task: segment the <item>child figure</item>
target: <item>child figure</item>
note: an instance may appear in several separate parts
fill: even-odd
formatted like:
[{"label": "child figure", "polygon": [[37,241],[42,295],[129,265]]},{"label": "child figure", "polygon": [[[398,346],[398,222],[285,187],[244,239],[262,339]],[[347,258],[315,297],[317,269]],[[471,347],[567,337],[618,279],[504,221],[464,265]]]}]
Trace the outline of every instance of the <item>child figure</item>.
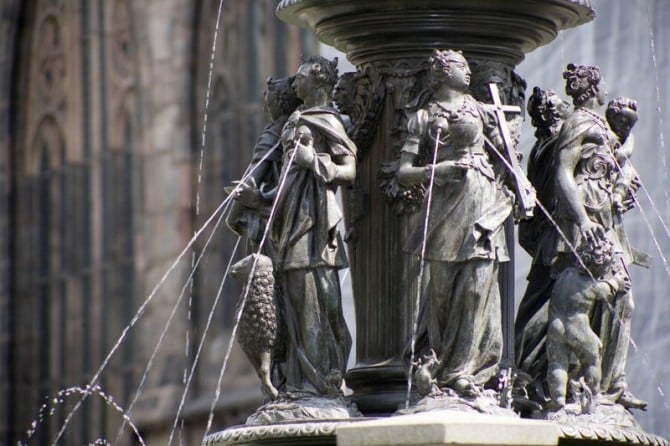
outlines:
[{"label": "child figure", "polygon": [[[568,380],[568,372],[572,354],[578,359],[580,366],[575,378],[587,385],[585,391],[592,396],[592,400],[597,402],[600,391],[602,342],[590,326],[590,314],[597,300],[613,302],[617,296],[625,294],[630,288],[630,282],[627,273],[613,264],[613,259],[619,258],[613,253],[612,243],[607,239],[594,243],[584,241],[577,250],[582,263],[576,260],[574,264],[561,271],[552,292],[549,305],[549,322],[546,343],[548,362],[547,378],[551,399],[549,405],[549,410],[556,411],[565,408]],[[590,413],[591,403],[582,404],[582,413]]]},{"label": "child figure", "polygon": [[635,100],[624,97],[618,97],[608,103],[606,113],[606,117],[609,127],[618,138],[619,143],[615,148],[615,156],[618,167],[619,174],[613,190],[613,204],[617,213],[622,214],[635,206],[635,194],[641,184],[629,159],[634,149],[634,136],[631,131],[638,119],[638,105]]}]

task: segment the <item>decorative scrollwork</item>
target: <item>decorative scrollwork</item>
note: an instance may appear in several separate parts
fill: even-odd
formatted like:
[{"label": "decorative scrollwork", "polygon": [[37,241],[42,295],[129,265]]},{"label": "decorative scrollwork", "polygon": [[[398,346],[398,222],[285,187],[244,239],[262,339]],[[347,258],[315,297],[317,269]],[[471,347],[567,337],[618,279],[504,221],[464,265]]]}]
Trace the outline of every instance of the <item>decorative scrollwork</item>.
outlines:
[{"label": "decorative scrollwork", "polygon": [[353,102],[350,113],[351,126],[348,132],[350,137],[356,143],[358,150],[358,157],[359,161],[365,158],[373,141],[378,124],[386,93],[386,90],[381,77],[372,67],[368,66],[365,69],[354,74],[351,80],[354,95]]},{"label": "decorative scrollwork", "polygon": [[204,441],[203,446],[239,445],[250,442],[271,441],[278,444],[284,439],[288,445],[292,440],[321,437],[335,437],[335,432],[337,427],[346,423],[339,422],[311,422],[307,423],[302,423],[280,424],[264,426],[240,426],[231,428],[208,436]]},{"label": "decorative scrollwork", "polygon": [[661,437],[651,434],[646,433],[636,428],[623,428],[615,426],[600,425],[595,426],[576,424],[567,425],[565,424],[558,424],[564,439],[585,440],[592,440],[624,444],[635,443],[640,445],[657,446],[669,446],[670,442]]}]

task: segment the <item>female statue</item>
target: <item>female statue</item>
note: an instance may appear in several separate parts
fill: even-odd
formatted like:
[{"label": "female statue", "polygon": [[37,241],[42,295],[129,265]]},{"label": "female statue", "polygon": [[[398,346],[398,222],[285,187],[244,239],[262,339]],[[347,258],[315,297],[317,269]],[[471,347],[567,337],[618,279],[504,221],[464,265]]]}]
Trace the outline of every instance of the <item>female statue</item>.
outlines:
[{"label": "female statue", "polygon": [[[485,142],[487,138],[499,145],[495,116],[466,92],[470,81],[470,67],[461,52],[435,50],[430,59],[430,93],[425,100],[419,97],[419,108],[409,121],[409,135],[402,149],[398,177],[399,183],[407,187],[427,183],[434,174],[434,185],[426,232],[421,224],[410,237],[406,249],[426,262],[426,271],[429,278],[420,314],[416,354],[430,356],[430,349],[436,353],[438,364],[432,368],[436,385],[441,389],[451,389],[461,396],[476,396],[487,382],[496,375],[502,351],[502,337],[498,275],[498,264],[509,260],[502,225],[512,211],[513,195],[503,183],[507,170],[495,155],[490,154]],[[424,219],[428,209],[424,206]]]},{"label": "female statue", "polygon": [[[536,129],[535,133],[536,141],[529,155],[527,166],[527,177],[537,192],[538,200],[551,213],[555,196],[554,187],[555,178],[553,174],[555,170],[554,157],[555,144],[562,124],[570,112],[570,105],[552,90],[543,90],[536,86],[528,100],[527,109],[532,124]],[[541,248],[543,235],[547,228],[548,223],[544,214],[541,210],[537,209],[533,218],[521,221],[519,225],[519,241],[521,245],[531,256],[535,257],[536,251]]]},{"label": "female statue", "polygon": [[[623,233],[621,215],[620,185],[629,181],[621,168],[619,151],[626,147],[596,110],[603,105],[606,94],[598,67],[569,65],[563,75],[566,80],[566,91],[573,99],[575,111],[565,122],[558,140],[557,189],[557,221],[574,247],[583,241],[595,241],[607,239],[613,243],[615,260],[626,272],[633,261],[631,249]],[[628,290],[626,294],[618,299],[615,305],[604,305],[599,314],[594,314],[593,324],[603,344],[602,377],[601,387],[604,395],[626,407],[644,408],[647,404],[636,398],[628,391],[624,371],[627,356],[633,305],[632,291]],[[564,243],[559,243],[557,255],[556,267],[560,270],[563,260],[574,255]],[[624,191],[623,196],[628,195],[629,191]]]},{"label": "female statue", "polygon": [[[625,152],[631,149],[626,144],[627,134],[625,139],[613,131],[598,110],[604,103],[606,93],[599,69],[595,67],[569,65],[563,75],[566,80],[566,93],[573,98],[574,111],[563,123],[555,144],[555,201],[553,217],[564,236],[557,237],[551,261],[551,277],[556,280],[567,268],[574,268],[579,262],[574,249],[585,244],[612,243],[612,267],[603,277],[607,281],[621,268],[629,281],[628,268],[634,259],[623,232],[621,214],[624,200],[616,197],[622,194],[627,197],[634,192],[635,182],[621,167]],[[630,337],[630,323],[633,307],[632,292],[628,288],[616,301],[603,304],[592,311],[591,326],[602,342],[602,376],[600,386],[603,397],[628,408],[644,408],[646,403],[636,398],[628,391],[624,371]],[[540,314],[540,305],[533,307],[521,305],[516,328],[522,331],[528,342],[536,345],[535,358],[527,357],[523,365],[532,376],[541,377],[547,365],[543,346],[546,330],[533,331],[532,326],[519,324],[519,320],[535,320],[535,325],[546,322],[546,315]]]},{"label": "female statue", "polygon": [[336,60],[332,62],[320,57],[312,57],[300,66],[292,86],[303,103],[289,118],[282,131],[283,156],[282,175],[286,179],[278,198],[276,215],[272,224],[272,237],[277,250],[275,269],[280,278],[288,338],[286,342],[285,391],[295,395],[338,396],[343,382],[343,377],[351,345],[351,338],[343,317],[338,270],[347,267],[346,253],[337,226],[342,217],[335,199],[337,185],[350,183],[354,180],[356,168],[356,145],[348,138],[338,112],[330,105],[333,87],[337,79]]}]

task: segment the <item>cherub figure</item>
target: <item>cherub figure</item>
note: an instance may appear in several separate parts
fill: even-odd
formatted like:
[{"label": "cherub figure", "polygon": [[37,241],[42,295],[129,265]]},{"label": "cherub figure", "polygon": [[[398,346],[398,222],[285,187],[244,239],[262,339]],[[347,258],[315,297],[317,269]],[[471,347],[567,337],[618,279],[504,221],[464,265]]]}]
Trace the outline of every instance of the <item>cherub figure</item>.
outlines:
[{"label": "cherub figure", "polygon": [[638,105],[635,100],[624,97],[618,97],[608,103],[605,115],[609,126],[619,140],[619,144],[614,147],[615,156],[620,172],[619,176],[613,188],[613,202],[616,213],[622,214],[634,207],[636,198],[635,194],[641,184],[639,178],[635,172],[629,159],[634,149],[634,136],[631,131],[638,119]]},{"label": "cherub figure", "polygon": [[[556,411],[565,407],[568,381],[568,372],[572,354],[579,360],[580,366],[576,380],[581,381],[589,388],[584,390],[592,396],[593,402],[597,403],[600,392],[601,380],[602,342],[590,326],[590,315],[597,301],[613,303],[616,298],[626,294],[630,289],[630,281],[627,273],[613,264],[613,244],[607,239],[599,242],[584,241],[577,250],[581,262],[577,259],[573,265],[565,268],[558,277],[552,292],[549,305],[549,322],[546,341],[548,364],[547,379],[551,398],[548,409]],[[589,412],[593,406],[590,401],[584,401],[582,405],[582,412]]]}]

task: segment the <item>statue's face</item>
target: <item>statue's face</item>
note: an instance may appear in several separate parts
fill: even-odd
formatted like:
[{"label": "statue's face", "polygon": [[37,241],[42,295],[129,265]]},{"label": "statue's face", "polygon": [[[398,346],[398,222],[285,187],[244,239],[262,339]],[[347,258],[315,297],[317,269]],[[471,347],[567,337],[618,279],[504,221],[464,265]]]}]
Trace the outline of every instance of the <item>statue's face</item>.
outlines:
[{"label": "statue's face", "polygon": [[587,266],[591,272],[595,275],[599,277],[604,275],[608,270],[611,264],[611,256],[600,248],[596,248],[591,255],[591,259]]},{"label": "statue's face", "polygon": [[350,114],[354,107],[354,85],[351,80],[341,79],[335,86],[333,92],[333,100],[336,104],[340,112],[346,114]]},{"label": "statue's face", "polygon": [[316,87],[314,83],[314,79],[311,75],[311,68],[309,64],[302,64],[299,68],[292,84],[292,86],[298,97],[303,100],[313,92]]},{"label": "statue's face", "polygon": [[633,127],[637,121],[636,116],[636,111],[627,108],[614,114],[609,122],[610,126],[615,133],[620,137],[624,138],[628,136],[631,132]]},{"label": "statue's face", "polygon": [[431,69],[433,72],[438,71],[437,75],[442,78],[444,83],[453,89],[464,90],[470,85],[471,71],[465,59],[459,60],[450,60],[444,66],[438,61],[433,62]]},{"label": "statue's face", "polygon": [[566,119],[570,112],[570,107],[569,103],[565,101],[553,91],[549,91],[547,94],[547,102],[550,104],[550,108],[555,110],[557,115],[561,119]]}]

